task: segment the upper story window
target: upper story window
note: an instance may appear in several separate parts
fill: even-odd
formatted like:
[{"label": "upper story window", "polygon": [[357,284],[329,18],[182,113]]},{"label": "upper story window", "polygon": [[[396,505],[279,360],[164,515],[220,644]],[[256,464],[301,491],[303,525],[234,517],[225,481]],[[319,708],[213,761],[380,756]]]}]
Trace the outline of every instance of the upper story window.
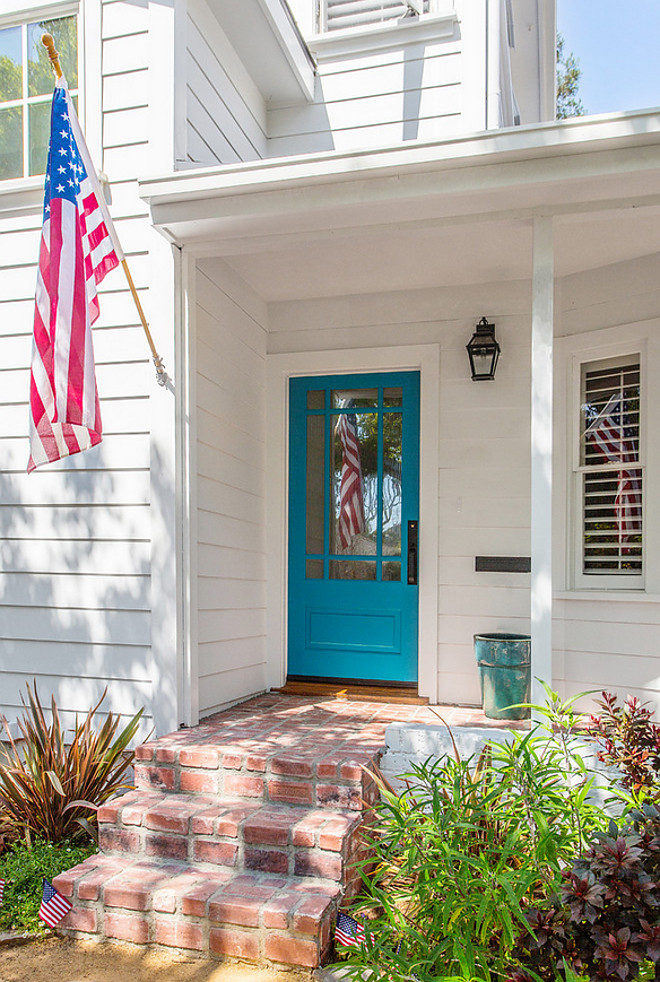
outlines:
[{"label": "upper story window", "polygon": [[409,14],[421,14],[429,11],[430,0],[319,0],[319,30],[323,32],[344,29],[400,20]]},{"label": "upper story window", "polygon": [[601,587],[640,586],[643,569],[642,531],[644,476],[640,451],[641,415],[640,360],[638,355],[630,358],[584,364],[581,369],[581,406],[580,451],[577,473],[581,506],[582,584]]},{"label": "upper story window", "polygon": [[42,33],[52,33],[60,58],[60,63],[75,103],[78,86],[78,39],[77,16],[71,15],[43,20],[26,22],[0,29],[0,180],[26,177],[45,173],[50,124],[50,114],[54,77],[47,53],[41,42]]}]

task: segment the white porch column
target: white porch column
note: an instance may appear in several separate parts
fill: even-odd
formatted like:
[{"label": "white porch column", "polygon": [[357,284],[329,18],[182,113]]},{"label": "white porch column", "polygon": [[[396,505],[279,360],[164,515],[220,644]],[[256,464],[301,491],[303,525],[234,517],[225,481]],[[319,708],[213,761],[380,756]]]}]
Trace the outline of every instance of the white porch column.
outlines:
[{"label": "white porch column", "polygon": [[545,701],[545,695],[538,678],[552,685],[552,425],[553,401],[554,275],[553,219],[548,217],[534,219],[533,240],[532,327],[531,336],[531,639],[532,702],[539,705]]}]

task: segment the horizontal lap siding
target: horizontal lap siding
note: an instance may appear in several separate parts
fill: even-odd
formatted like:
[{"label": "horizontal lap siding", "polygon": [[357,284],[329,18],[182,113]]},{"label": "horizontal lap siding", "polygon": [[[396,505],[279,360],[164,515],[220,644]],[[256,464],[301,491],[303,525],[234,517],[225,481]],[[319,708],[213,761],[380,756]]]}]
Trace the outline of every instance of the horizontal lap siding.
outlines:
[{"label": "horizontal lap siding", "polygon": [[[438,694],[440,702],[471,704],[480,703],[479,679],[473,651],[473,634],[485,631],[529,632],[529,574],[475,573],[475,555],[530,555],[529,380],[529,314],[531,299],[529,285],[520,283],[486,283],[468,287],[417,290],[274,304],[270,306],[270,350],[282,353],[289,351],[381,347],[394,348],[401,344],[440,344],[439,493]],[[496,310],[497,336],[507,356],[500,361],[496,385],[475,385],[469,378],[465,344],[474,328],[475,310]]]},{"label": "horizontal lap siding", "polygon": [[[645,486],[644,519],[645,523],[647,594],[632,590],[627,599],[625,588],[609,596],[598,588],[598,578],[593,576],[595,597],[590,598],[587,589],[573,597],[563,596],[555,601],[554,642],[555,678],[560,691],[567,696],[590,691],[613,690],[622,698],[630,694],[649,704],[660,718],[660,659],[658,653],[658,636],[660,628],[659,571],[656,542],[658,523],[658,473],[656,426],[657,411],[648,406],[646,441],[647,482]],[[593,349],[587,359],[598,358],[598,346],[626,336],[620,327],[631,324],[632,334],[650,339],[648,358],[654,344],[657,352],[658,313],[660,309],[660,257],[656,254],[564,278],[562,284],[557,333],[566,338],[583,334],[585,345]],[[657,407],[657,372],[649,364],[646,399],[654,398]],[[562,559],[571,545],[567,536],[561,552]],[[558,363],[558,372],[568,372],[569,365]],[[571,552],[564,564],[570,568]]]},{"label": "horizontal lap siding", "polygon": [[314,102],[310,105],[278,106],[270,109],[268,119],[270,156],[284,155],[333,149],[346,150],[414,139],[436,139],[460,132],[463,94],[461,82],[462,60],[459,46],[452,40],[402,47],[396,51],[384,51],[320,62]]},{"label": "horizontal lap siding", "polygon": [[[144,706],[150,719],[154,668],[151,648],[150,577],[150,451],[149,396],[151,380],[147,345],[121,271],[110,273],[99,290],[101,313],[93,332],[105,440],[97,448],[27,475],[28,395],[34,290],[41,218],[40,209],[22,219],[0,215],[0,519],[0,712],[13,719],[20,710],[20,694],[34,678],[45,702],[53,693],[66,718],[88,709],[108,686],[105,708],[127,715]],[[147,8],[116,1],[104,4],[102,85],[104,101],[104,158],[96,163],[108,173],[112,188],[112,214],[138,288],[147,307],[147,267],[150,230],[145,206],[138,198],[136,177],[143,165],[147,126]]]},{"label": "horizontal lap siding", "polygon": [[205,715],[228,703],[266,688],[265,539],[265,352],[264,309],[248,294],[237,294],[234,282],[216,263],[200,263],[197,279],[196,393],[197,397],[197,626],[200,714]]},{"label": "horizontal lap siding", "polygon": [[261,97],[241,84],[242,78],[237,79],[223,56],[228,42],[203,0],[198,0],[188,8],[186,23],[186,137],[187,166],[225,164],[257,159],[266,156],[265,120]]}]

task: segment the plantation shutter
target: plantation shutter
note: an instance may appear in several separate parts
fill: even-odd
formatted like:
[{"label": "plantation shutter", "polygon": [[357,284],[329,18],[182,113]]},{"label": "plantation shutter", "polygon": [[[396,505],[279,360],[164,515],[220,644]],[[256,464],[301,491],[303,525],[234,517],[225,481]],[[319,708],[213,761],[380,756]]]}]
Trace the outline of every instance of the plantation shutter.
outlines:
[{"label": "plantation shutter", "polygon": [[419,14],[428,10],[428,0],[369,0],[321,0],[323,11],[325,15],[324,22],[321,26],[323,30],[332,31],[375,23],[398,20],[412,10]]},{"label": "plantation shutter", "polygon": [[582,367],[581,447],[582,501],[583,574],[591,576],[615,575],[640,575],[642,571],[642,505],[643,477],[639,451],[640,429],[640,363],[636,361],[628,364]]}]

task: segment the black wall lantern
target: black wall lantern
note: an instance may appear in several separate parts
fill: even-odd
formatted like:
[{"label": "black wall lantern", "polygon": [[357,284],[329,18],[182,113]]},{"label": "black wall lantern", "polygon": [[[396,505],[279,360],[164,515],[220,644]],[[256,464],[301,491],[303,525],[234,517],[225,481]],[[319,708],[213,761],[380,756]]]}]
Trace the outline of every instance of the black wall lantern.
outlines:
[{"label": "black wall lantern", "polygon": [[476,326],[476,330],[466,347],[470,361],[471,379],[475,381],[480,380],[493,379],[501,350],[500,346],[495,338],[495,325],[487,321],[483,316]]}]

